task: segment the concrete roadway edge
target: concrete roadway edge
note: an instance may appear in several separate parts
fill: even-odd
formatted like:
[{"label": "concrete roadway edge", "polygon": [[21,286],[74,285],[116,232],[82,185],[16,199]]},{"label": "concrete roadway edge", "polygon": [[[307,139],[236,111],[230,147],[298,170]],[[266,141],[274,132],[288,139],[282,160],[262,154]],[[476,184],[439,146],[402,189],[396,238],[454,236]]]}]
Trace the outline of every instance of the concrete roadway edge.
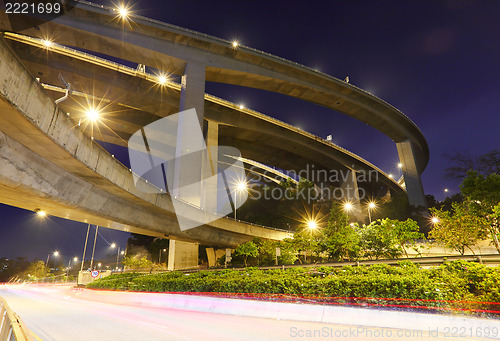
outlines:
[{"label": "concrete roadway edge", "polygon": [[[73,289],[68,289],[69,296],[79,299],[104,303],[108,303],[149,308],[169,309],[261,318],[346,325],[390,329],[421,330],[425,333],[438,330],[440,334],[447,328],[451,333],[452,327],[460,331],[464,328],[469,334],[479,330],[484,334],[484,330],[495,328],[500,332],[500,320],[473,317],[442,315],[430,312],[426,313],[387,310],[383,309],[368,309],[360,307],[345,307],[326,305],[287,303],[271,302],[243,299],[219,298],[193,295],[166,293],[124,292],[117,291],[88,289]],[[498,333],[496,338],[500,339]]]}]

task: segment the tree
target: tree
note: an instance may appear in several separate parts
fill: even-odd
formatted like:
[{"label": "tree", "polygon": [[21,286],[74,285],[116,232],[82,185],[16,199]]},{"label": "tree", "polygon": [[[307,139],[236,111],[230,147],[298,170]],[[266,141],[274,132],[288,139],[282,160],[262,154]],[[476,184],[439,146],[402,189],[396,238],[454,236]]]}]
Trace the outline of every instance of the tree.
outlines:
[{"label": "tree", "polygon": [[164,261],[166,257],[163,250],[168,250],[169,246],[169,239],[157,238],[155,238],[153,242],[149,245],[148,250],[152,256],[153,261],[156,262],[161,263],[162,258]]},{"label": "tree", "polygon": [[468,154],[458,153],[446,156],[448,158],[452,165],[445,170],[448,177],[456,179],[463,179],[467,177],[469,171],[473,171],[485,175],[493,173],[500,174],[500,150],[496,149],[477,157],[473,157]]},{"label": "tree", "polygon": [[44,262],[42,261],[36,261],[32,263],[31,263],[28,268],[24,271],[18,274],[18,278],[25,280],[38,280],[47,277],[50,272],[50,269],[46,267]]},{"label": "tree", "polygon": [[274,265],[275,261],[275,253],[277,242],[270,240],[256,237],[251,241],[257,246],[258,252],[258,256],[257,260],[259,266],[266,265]]},{"label": "tree", "polygon": [[397,231],[393,228],[395,227],[391,220],[387,219],[380,220],[379,219],[360,229],[361,235],[361,239],[362,251],[365,256],[371,259],[378,259],[382,257],[387,258],[395,258],[402,254],[403,250],[401,247],[401,241],[396,236]]},{"label": "tree", "polygon": [[257,257],[258,253],[258,248],[256,244],[251,241],[247,242],[239,245],[235,250],[235,255],[242,255],[244,258],[244,262],[246,268],[247,266],[247,259],[249,256],[252,257]]},{"label": "tree", "polygon": [[122,259],[122,264],[127,267],[133,269],[137,269],[152,268],[152,261],[148,260],[146,256],[144,256],[141,258],[131,255],[127,255]]},{"label": "tree", "polygon": [[408,244],[415,246],[417,239],[424,239],[424,234],[419,232],[419,227],[416,221],[409,219],[405,221],[393,220],[388,219],[384,219],[381,224],[382,228],[391,229],[395,243],[399,245],[407,257],[408,258],[408,253],[406,248]]},{"label": "tree", "polygon": [[330,257],[338,261],[345,259],[355,259],[358,257],[360,249],[360,237],[358,231],[357,224],[349,224],[347,215],[339,203],[333,203],[327,225],[323,230],[322,237],[319,243],[321,251],[326,251]]},{"label": "tree", "polygon": [[463,255],[467,247],[474,254],[472,248],[477,242],[486,238],[488,234],[488,223],[487,219],[478,213],[473,202],[465,201],[461,203],[454,203],[452,206],[452,211],[445,211],[431,208],[431,212],[437,220],[429,234],[430,238],[434,238],[437,242],[445,246],[453,249],[459,252]]},{"label": "tree", "polygon": [[473,213],[480,216],[487,221],[487,234],[491,239],[499,254],[500,252],[500,245],[498,238],[500,231],[498,219],[495,218],[494,207],[500,203],[500,174],[492,173],[487,176],[470,170],[460,186],[462,192],[465,197],[465,200],[470,208],[469,212]]},{"label": "tree", "polygon": [[411,213],[410,206],[408,200],[407,194],[403,192],[399,193],[392,193],[390,201],[385,202],[381,204],[378,210],[379,214],[377,216],[404,221],[409,218]]},{"label": "tree", "polygon": [[[294,244],[299,255],[303,250],[304,254],[304,262],[307,262],[307,253],[314,254],[318,254],[321,252],[319,244],[321,239],[321,235],[322,235],[320,231],[309,230],[308,228],[303,228],[297,231],[296,231],[293,237]],[[302,260],[298,257],[300,263],[303,264]]]},{"label": "tree", "polygon": [[280,247],[281,254],[278,258],[278,261],[282,264],[294,264],[294,262],[298,259],[297,255],[298,251],[296,246],[295,245],[293,238],[287,238],[278,242],[278,247]]}]

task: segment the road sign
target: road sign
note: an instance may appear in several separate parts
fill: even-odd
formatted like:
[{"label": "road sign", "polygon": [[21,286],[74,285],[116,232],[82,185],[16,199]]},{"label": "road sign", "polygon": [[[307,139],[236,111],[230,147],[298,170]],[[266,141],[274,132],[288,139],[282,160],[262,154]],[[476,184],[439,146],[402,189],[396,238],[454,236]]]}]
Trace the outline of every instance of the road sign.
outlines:
[{"label": "road sign", "polygon": [[91,272],[91,276],[94,278],[98,277],[99,273],[99,271],[95,270]]}]

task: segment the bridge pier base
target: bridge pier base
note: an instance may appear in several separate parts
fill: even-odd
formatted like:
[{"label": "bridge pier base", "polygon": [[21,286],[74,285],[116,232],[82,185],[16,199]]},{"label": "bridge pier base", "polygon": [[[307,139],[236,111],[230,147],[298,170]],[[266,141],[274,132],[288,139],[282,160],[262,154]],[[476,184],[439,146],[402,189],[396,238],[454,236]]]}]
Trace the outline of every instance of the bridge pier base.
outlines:
[{"label": "bridge pier base", "polygon": [[400,161],[402,165],[402,170],[409,202],[410,206],[420,207],[418,206],[427,207],[425,200],[424,192],[416,161],[412,142],[407,140],[396,144]]},{"label": "bridge pier base", "polygon": [[167,268],[170,271],[181,269],[194,268],[198,267],[199,243],[186,242],[177,240],[169,239],[169,248]]}]

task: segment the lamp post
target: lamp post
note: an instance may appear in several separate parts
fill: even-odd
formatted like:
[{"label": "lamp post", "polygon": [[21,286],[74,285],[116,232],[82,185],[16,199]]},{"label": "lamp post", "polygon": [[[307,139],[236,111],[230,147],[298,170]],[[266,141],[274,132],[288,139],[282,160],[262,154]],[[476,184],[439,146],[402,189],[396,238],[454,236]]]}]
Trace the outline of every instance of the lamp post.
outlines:
[{"label": "lamp post", "polygon": [[168,250],[165,248],[161,249],[159,251],[159,262],[157,263],[161,264],[161,254],[162,252],[166,252]]},{"label": "lamp post", "polygon": [[348,202],[347,202],[343,204],[343,208],[346,213],[346,224],[348,223],[349,219],[349,213],[353,208],[353,207],[352,203]]},{"label": "lamp post", "polygon": [[[51,253],[49,253],[46,261],[46,267],[48,267],[48,264]],[[59,256],[59,253],[60,252],[56,251],[52,253],[55,257]]]},{"label": "lamp post", "polygon": [[376,208],[376,204],[374,202],[370,202],[368,205],[368,211],[370,224],[372,222],[371,215],[371,211]]},{"label": "lamp post", "polygon": [[83,272],[84,263],[85,259],[86,251],[88,240],[89,233],[90,229],[90,222],[88,225],[86,236],[84,247],[82,258],[81,266],[80,271]]},{"label": "lamp post", "polygon": [[117,243],[113,243],[109,246],[112,248],[116,248],[117,247],[117,252],[116,265],[116,269],[118,269],[119,258],[120,254],[124,255],[124,251],[120,251],[120,247],[115,244]]},{"label": "lamp post", "polygon": [[67,269],[66,274],[67,278],[69,275],[69,271],[71,267],[72,262],[73,260],[73,265],[79,260],[77,259],[79,258],[75,257],[69,260]]},{"label": "lamp post", "polygon": [[96,243],[97,240],[98,228],[100,226],[96,225],[96,229],[94,241],[92,254],[90,266],[91,271],[93,268],[93,263],[95,251]]},{"label": "lamp post", "polygon": [[236,191],[235,200],[235,207],[234,218],[236,221],[237,217],[237,211],[238,205],[237,207],[238,201],[238,196],[239,196],[241,192],[245,191],[247,188],[247,183],[244,181],[242,181],[237,183],[235,193]]}]

